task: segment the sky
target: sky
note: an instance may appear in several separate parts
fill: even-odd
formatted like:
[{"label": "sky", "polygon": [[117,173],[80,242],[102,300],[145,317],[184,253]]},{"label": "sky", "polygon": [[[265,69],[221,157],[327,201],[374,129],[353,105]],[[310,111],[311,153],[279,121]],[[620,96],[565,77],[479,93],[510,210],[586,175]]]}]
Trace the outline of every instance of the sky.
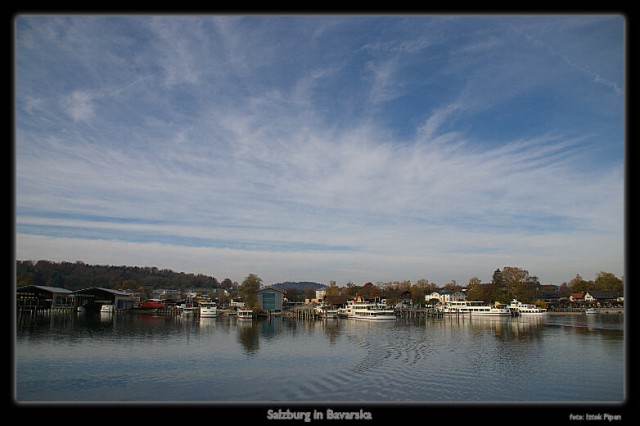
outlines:
[{"label": "sky", "polygon": [[625,271],[625,16],[616,14],[536,15],[68,15],[21,15],[14,18],[15,259],[84,262],[88,264],[150,266],[241,281],[250,274],[257,274],[265,284],[287,281],[372,283],[425,279],[440,286],[454,281],[465,286],[473,276],[489,283],[494,271],[508,266],[525,269],[542,283],[559,285],[579,275],[588,280],[603,270],[622,278]]}]

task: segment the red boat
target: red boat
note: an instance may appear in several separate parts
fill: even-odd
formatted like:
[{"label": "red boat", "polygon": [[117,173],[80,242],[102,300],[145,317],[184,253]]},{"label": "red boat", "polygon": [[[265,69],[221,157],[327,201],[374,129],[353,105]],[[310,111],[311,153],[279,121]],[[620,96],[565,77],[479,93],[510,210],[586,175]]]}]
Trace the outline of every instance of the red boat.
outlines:
[{"label": "red boat", "polygon": [[140,309],[154,309],[165,308],[168,306],[159,299],[148,299],[143,302],[139,303],[137,307]]}]

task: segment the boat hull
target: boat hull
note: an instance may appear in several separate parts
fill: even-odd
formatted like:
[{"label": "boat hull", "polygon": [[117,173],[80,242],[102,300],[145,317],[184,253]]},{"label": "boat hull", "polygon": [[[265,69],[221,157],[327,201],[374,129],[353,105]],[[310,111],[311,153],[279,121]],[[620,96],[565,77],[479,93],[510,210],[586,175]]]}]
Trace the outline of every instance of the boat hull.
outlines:
[{"label": "boat hull", "polygon": [[393,315],[387,315],[371,316],[367,316],[353,315],[347,318],[358,320],[371,321],[395,321],[397,316]]},{"label": "boat hull", "polygon": [[158,309],[159,308],[132,308],[125,311],[132,314],[153,315],[157,313]]}]

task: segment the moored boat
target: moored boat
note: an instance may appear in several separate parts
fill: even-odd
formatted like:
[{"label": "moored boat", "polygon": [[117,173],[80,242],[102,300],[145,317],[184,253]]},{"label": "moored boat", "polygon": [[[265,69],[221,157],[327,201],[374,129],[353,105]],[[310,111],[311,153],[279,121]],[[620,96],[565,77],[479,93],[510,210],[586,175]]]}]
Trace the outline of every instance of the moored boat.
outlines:
[{"label": "moored boat", "polygon": [[547,315],[549,313],[546,309],[535,306],[537,305],[522,303],[515,299],[514,298],[508,307],[513,315],[530,316],[538,315],[537,316]]},{"label": "moored boat", "polygon": [[315,310],[315,311],[321,318],[326,319],[337,319],[338,317],[338,309],[326,304],[322,303],[321,303],[313,309]]},{"label": "moored boat", "polygon": [[103,313],[107,314],[115,312],[114,311],[114,305],[112,304],[103,304],[100,309],[100,312]]},{"label": "moored boat", "polygon": [[252,309],[242,308],[238,308],[237,311],[237,318],[240,320],[252,320],[253,318],[253,313]]},{"label": "moored boat", "polygon": [[143,310],[147,309],[150,310],[164,309],[168,306],[160,299],[148,299],[144,301],[139,303],[138,304],[135,308]]},{"label": "moored boat", "polygon": [[493,306],[485,304],[483,301],[447,301],[444,306],[439,307],[441,312],[446,315],[464,315],[481,316],[504,317],[511,316],[511,312],[509,308],[502,306]]},{"label": "moored boat", "polygon": [[195,316],[197,309],[194,303],[191,299],[187,299],[187,301],[180,306],[182,316],[187,317]]},{"label": "moored boat", "polygon": [[155,314],[159,309],[163,309],[168,306],[160,299],[147,299],[147,300],[140,302],[136,304],[131,308],[126,310],[128,313],[137,314]]},{"label": "moored boat", "polygon": [[200,316],[202,318],[210,318],[217,317],[218,313],[217,312],[217,304],[214,302],[205,301],[207,302],[199,302]]},{"label": "moored boat", "polygon": [[347,301],[347,305],[345,311],[347,318],[352,319],[374,321],[391,321],[396,320],[396,316],[394,310],[386,306],[386,304],[382,302],[374,302],[362,300],[361,298],[355,298],[357,299]]},{"label": "moored boat", "polygon": [[595,308],[589,308],[585,310],[585,314],[590,315],[597,314],[600,312]]}]

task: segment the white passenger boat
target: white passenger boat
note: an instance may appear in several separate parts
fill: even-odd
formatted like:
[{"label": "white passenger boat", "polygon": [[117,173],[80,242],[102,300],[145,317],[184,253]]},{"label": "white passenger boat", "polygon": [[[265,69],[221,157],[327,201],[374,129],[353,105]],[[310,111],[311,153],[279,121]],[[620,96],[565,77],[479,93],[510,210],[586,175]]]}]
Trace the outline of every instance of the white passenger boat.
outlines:
[{"label": "white passenger boat", "polygon": [[208,302],[199,302],[200,316],[202,318],[210,318],[217,317],[218,313],[217,312],[217,305],[215,302],[211,302],[207,301]]},{"label": "white passenger boat", "polygon": [[595,308],[589,308],[585,310],[585,314],[590,315],[597,314],[600,312]]},{"label": "white passenger boat", "polygon": [[238,320],[252,320],[253,318],[253,313],[252,309],[242,308],[238,308],[237,311],[237,316]]},{"label": "white passenger boat", "polygon": [[446,315],[462,315],[481,316],[504,317],[511,316],[511,311],[506,307],[491,306],[482,301],[447,301],[444,306],[440,307],[441,312]]},{"label": "white passenger boat", "polygon": [[396,320],[396,316],[394,310],[391,308],[387,307],[385,303],[365,301],[359,298],[347,301],[347,305],[344,311],[345,315],[350,319],[366,320],[371,321],[387,321]]},{"label": "white passenger boat", "polygon": [[513,315],[528,316],[541,316],[549,314],[547,310],[536,306],[532,304],[528,304],[522,303],[515,299],[514,298],[508,307]]}]

